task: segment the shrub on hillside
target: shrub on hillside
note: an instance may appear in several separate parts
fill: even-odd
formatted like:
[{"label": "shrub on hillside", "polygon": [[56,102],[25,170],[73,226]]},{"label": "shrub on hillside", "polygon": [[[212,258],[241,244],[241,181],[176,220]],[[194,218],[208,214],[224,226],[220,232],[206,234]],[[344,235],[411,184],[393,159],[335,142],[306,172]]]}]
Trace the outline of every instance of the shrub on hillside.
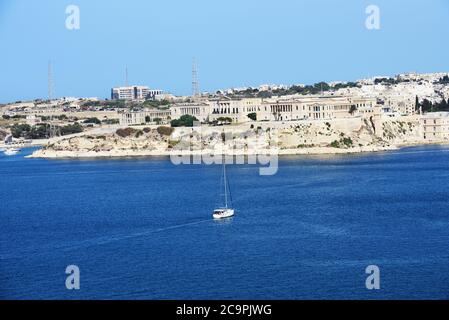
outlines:
[{"label": "shrub on hillside", "polygon": [[94,117],[93,118],[89,118],[84,121],[83,123],[88,124],[99,124],[97,125],[101,124],[101,122],[98,118]]},{"label": "shrub on hillside", "polygon": [[2,139],[3,140],[8,134],[9,133],[0,129],[0,139]]},{"label": "shrub on hillside", "polygon": [[168,136],[172,136],[170,135],[174,132],[174,128],[163,126],[161,126],[157,128],[157,132],[161,135]]},{"label": "shrub on hillside", "polygon": [[340,144],[339,141],[336,140],[334,141],[330,144],[330,147],[336,148],[340,148]]},{"label": "shrub on hillside", "polygon": [[123,138],[129,137],[130,136],[136,133],[137,130],[136,130],[132,128],[125,128],[123,129],[118,129],[116,132],[117,135]]},{"label": "shrub on hillside", "polygon": [[101,122],[108,125],[112,125],[119,124],[119,119],[106,119]]},{"label": "shrub on hillside", "polygon": [[136,138],[138,138],[142,136],[143,134],[144,136],[144,132],[142,130],[138,130],[135,135]]}]

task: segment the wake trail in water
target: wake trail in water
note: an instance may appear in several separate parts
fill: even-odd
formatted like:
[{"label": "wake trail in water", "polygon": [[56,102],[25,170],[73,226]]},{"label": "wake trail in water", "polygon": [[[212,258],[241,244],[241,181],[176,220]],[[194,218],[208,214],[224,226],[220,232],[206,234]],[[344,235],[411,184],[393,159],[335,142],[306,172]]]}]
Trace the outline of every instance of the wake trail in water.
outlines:
[{"label": "wake trail in water", "polygon": [[134,238],[140,237],[162,232],[181,228],[200,224],[212,221],[209,219],[205,220],[203,220],[194,222],[186,223],[178,225],[151,230],[143,232],[131,234],[129,235],[113,238],[109,238],[109,239],[99,243],[100,244],[109,243],[107,242],[117,241]]},{"label": "wake trail in water", "polygon": [[150,230],[142,232],[135,233],[127,235],[113,236],[102,237],[80,241],[76,243],[70,245],[64,246],[49,246],[45,248],[37,248],[20,252],[21,253],[16,252],[13,254],[1,255],[0,260],[15,258],[25,257],[31,254],[34,256],[41,255],[51,252],[53,253],[58,250],[64,252],[68,251],[72,251],[76,249],[92,247],[135,238],[147,236],[154,234],[161,233],[172,230],[179,229],[196,225],[202,224],[207,222],[211,222],[211,219],[207,219],[198,221],[186,223]]},{"label": "wake trail in water", "polygon": [[140,232],[127,235],[107,237],[105,237],[94,239],[86,240],[83,244],[79,244],[71,247],[64,250],[72,250],[79,247],[88,247],[92,246],[109,244],[109,243],[126,240],[141,237],[148,236],[154,234],[172,230],[178,229],[201,224],[212,221],[209,219],[203,220],[192,222],[171,226]]}]

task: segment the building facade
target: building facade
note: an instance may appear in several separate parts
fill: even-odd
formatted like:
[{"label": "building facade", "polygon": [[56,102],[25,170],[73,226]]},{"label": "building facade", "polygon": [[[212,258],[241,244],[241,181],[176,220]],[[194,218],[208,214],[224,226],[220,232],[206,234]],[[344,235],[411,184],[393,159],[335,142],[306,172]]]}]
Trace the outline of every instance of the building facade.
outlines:
[{"label": "building facade", "polygon": [[201,104],[179,104],[172,107],[172,118],[177,119],[183,115],[188,114],[196,117],[202,122],[219,120],[221,118],[229,118],[236,123],[242,123],[252,121],[247,115],[256,114],[257,121],[287,121],[310,120],[324,120],[331,119],[348,118],[356,116],[369,116],[373,113],[377,103],[377,99],[373,98],[353,97],[328,97],[309,96],[305,97],[270,99],[251,98],[238,100],[234,99],[226,98],[208,101]]},{"label": "building facade", "polygon": [[126,87],[120,87],[112,88],[111,93],[111,100],[142,100],[149,99],[154,100],[156,96],[163,94],[163,90],[152,90],[145,86],[130,86]]},{"label": "building facade", "polygon": [[415,96],[409,95],[411,96],[403,97],[387,97],[385,100],[385,105],[390,108],[393,112],[398,113],[402,115],[411,115],[415,113],[416,105],[416,96]]},{"label": "building facade", "polygon": [[180,103],[176,104],[170,108],[171,114],[171,119],[178,119],[184,115],[188,115],[193,116],[203,123],[209,121],[209,117],[211,113],[211,105],[206,102],[200,102],[196,103]]},{"label": "building facade", "polygon": [[244,113],[243,100],[223,99],[218,100],[210,101],[211,108],[210,121],[216,121],[221,118],[228,118],[232,119],[232,122],[240,123],[241,122],[245,122],[249,121],[248,115]]},{"label": "building facade", "polygon": [[129,126],[144,125],[148,122],[153,122],[166,123],[171,120],[171,112],[169,109],[165,110],[157,109],[146,109],[141,111],[123,111],[119,112],[119,120],[121,126]]},{"label": "building facade", "polygon": [[438,141],[449,140],[449,112],[436,112],[434,113],[427,113],[421,117],[421,123],[423,138],[430,141]]},{"label": "building facade", "polygon": [[146,122],[146,115],[145,111],[127,111],[125,112],[119,112],[119,115],[120,125],[123,126],[144,125]]},{"label": "building facade", "polygon": [[360,115],[372,110],[377,105],[377,100],[372,98],[359,98],[337,97],[303,97],[291,99],[282,99],[274,101],[270,100],[263,102],[260,107],[260,111],[257,114],[257,119],[263,121],[286,121],[309,120],[326,120],[352,117]]},{"label": "building facade", "polygon": [[145,118],[152,122],[168,123],[171,119],[171,110],[167,109],[168,110],[154,109],[149,109],[145,110]]}]

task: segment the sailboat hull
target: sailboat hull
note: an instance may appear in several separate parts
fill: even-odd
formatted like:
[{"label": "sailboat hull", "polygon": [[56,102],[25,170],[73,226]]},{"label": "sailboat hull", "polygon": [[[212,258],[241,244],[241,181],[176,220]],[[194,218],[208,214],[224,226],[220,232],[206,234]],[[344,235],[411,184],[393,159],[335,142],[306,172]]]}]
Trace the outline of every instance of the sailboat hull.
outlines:
[{"label": "sailboat hull", "polygon": [[235,212],[233,209],[227,209],[223,210],[216,210],[213,215],[213,218],[216,220],[224,219],[229,218],[234,216]]},{"label": "sailboat hull", "polygon": [[18,152],[21,150],[15,149],[6,149],[4,152],[5,155],[8,156],[12,156],[18,154]]}]

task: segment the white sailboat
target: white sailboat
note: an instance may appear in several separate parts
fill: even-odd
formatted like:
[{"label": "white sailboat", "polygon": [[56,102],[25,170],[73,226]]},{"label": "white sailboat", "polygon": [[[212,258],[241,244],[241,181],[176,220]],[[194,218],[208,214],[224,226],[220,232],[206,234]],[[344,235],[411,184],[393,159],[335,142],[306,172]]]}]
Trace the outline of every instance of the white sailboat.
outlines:
[{"label": "white sailboat", "polygon": [[213,217],[216,220],[229,218],[234,216],[235,215],[235,211],[232,207],[232,198],[230,190],[228,183],[226,172],[226,163],[224,155],[223,158],[223,175],[224,189],[224,193],[225,207],[214,210]]},{"label": "white sailboat", "polygon": [[21,149],[13,148],[7,148],[4,152],[5,155],[10,156],[16,155],[20,150]]}]

